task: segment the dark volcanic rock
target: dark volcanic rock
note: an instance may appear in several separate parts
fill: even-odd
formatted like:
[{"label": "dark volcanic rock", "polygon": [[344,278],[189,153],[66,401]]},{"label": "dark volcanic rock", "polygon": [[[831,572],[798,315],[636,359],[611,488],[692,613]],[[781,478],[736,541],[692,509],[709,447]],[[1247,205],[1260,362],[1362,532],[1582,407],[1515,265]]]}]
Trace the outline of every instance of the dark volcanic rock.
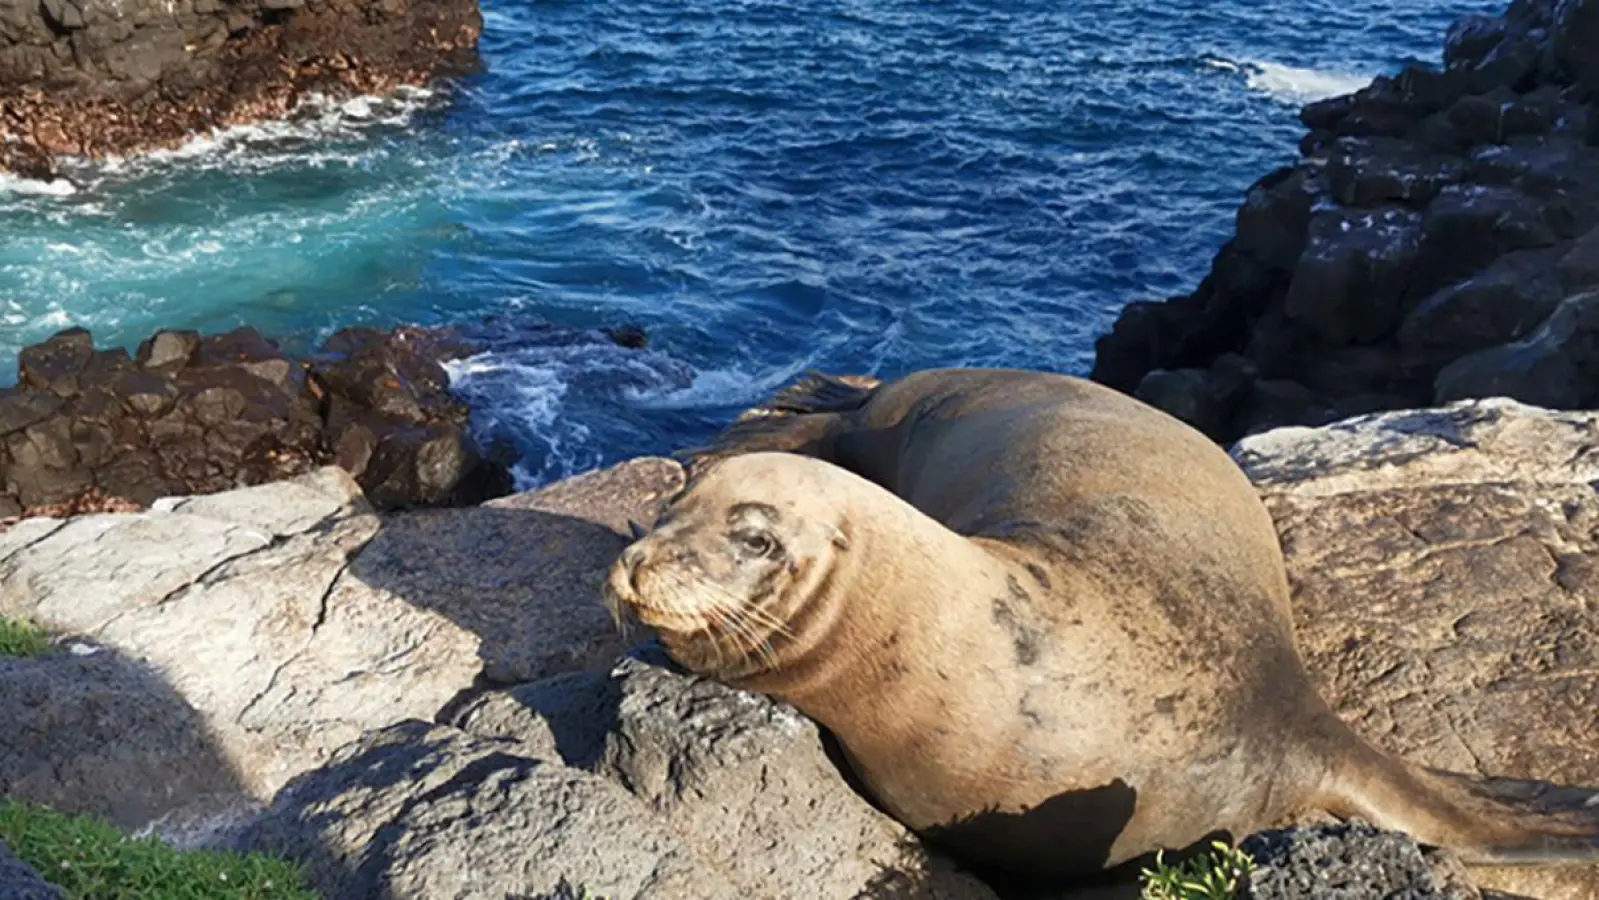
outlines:
[{"label": "dark volcanic rock", "polygon": [[1504,396],[1542,407],[1559,409],[1590,408],[1599,403],[1599,291],[1567,297],[1539,328],[1524,339],[1488,349],[1460,358],[1443,369],[1437,376],[1435,403],[1444,403],[1477,397]]},{"label": "dark volcanic rock", "polygon": [[1240,887],[1240,900],[1480,900],[1481,893],[1467,881],[1463,868],[1450,856],[1424,854],[1413,839],[1399,833],[1379,830],[1362,822],[1262,832],[1246,839],[1240,846],[1255,860],[1255,869]]},{"label": "dark volcanic rock", "polygon": [[[1599,0],[1513,0],[1503,16],[1463,18],[1448,33],[1442,71],[1414,64],[1351,95],[1310,103],[1300,113],[1307,132],[1299,164],[1272,172],[1250,189],[1238,213],[1236,238],[1222,247],[1205,279],[1187,296],[1131,303],[1098,343],[1091,378],[1164,408],[1226,444],[1264,427],[1326,423],[1329,417],[1503,391],[1532,402],[1558,405],[1599,403],[1599,391],[1589,389],[1587,302],[1573,300],[1599,283]],[[1223,367],[1248,374],[1243,384],[1218,393],[1209,372],[1238,355]]]},{"label": "dark volcanic rock", "polygon": [[193,332],[160,332],[142,344],[133,359],[121,350],[96,350],[88,332],[74,328],[21,352],[18,386],[0,393],[0,518],[46,512],[146,506],[163,496],[207,493],[287,478],[333,461],[351,471],[378,508],[470,504],[508,493],[513,486],[506,460],[485,458],[470,436],[470,411],[450,394],[448,377],[438,360],[472,351],[457,337],[410,328],[388,331],[350,329],[337,333],[309,361],[292,358],[251,328],[203,337]]},{"label": "dark volcanic rock", "polygon": [[482,22],[476,0],[264,0],[258,4],[191,0],[0,0],[0,169],[45,178],[53,171],[52,157],[62,154],[96,157],[174,145],[190,135],[220,126],[283,117],[305,93],[382,93],[471,65]]}]

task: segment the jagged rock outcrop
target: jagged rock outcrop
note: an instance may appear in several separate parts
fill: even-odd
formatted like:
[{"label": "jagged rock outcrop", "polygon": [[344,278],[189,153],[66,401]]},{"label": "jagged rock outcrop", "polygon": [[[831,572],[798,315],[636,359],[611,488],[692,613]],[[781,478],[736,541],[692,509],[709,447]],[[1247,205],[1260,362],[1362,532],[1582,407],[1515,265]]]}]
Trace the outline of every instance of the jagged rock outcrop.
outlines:
[{"label": "jagged rock outcrop", "polygon": [[121,349],[97,350],[88,330],[71,328],[20,352],[17,386],[0,391],[0,522],[13,517],[99,509],[141,509],[161,497],[207,493],[287,478],[332,461],[356,476],[369,501],[381,509],[477,503],[512,490],[507,458],[479,447],[471,436],[469,409],[452,396],[440,359],[467,353],[469,346],[417,329],[345,329],[307,359],[291,357],[250,327],[217,335],[163,330],[141,344],[134,356]]},{"label": "jagged rock outcrop", "polygon": [[0,0],[0,169],[46,179],[54,173],[56,155],[103,157],[172,146],[197,133],[218,127],[284,117],[308,92],[382,94],[472,66],[483,21],[476,0],[53,0]]},{"label": "jagged rock outcrop", "polygon": [[1599,342],[1590,312],[1599,281],[1599,86],[1595,72],[1599,0],[1513,0],[1504,16],[1468,16],[1448,33],[1443,71],[1413,65],[1356,93],[1307,105],[1300,116],[1307,129],[1300,162],[1269,174],[1251,187],[1237,215],[1236,231],[1192,295],[1129,305],[1098,344],[1093,378],[1169,410],[1224,443],[1280,425],[1317,425],[1364,413],[1500,394],[1559,409],[1599,406]]}]

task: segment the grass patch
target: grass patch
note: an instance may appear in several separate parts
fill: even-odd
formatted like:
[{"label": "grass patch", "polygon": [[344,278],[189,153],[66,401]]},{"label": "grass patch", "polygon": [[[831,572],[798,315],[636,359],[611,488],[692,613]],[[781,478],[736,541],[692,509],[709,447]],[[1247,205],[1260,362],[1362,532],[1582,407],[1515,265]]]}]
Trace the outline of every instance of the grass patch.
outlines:
[{"label": "grass patch", "polygon": [[17,857],[35,868],[47,880],[62,887],[72,900],[318,900],[305,886],[299,866],[258,853],[244,855],[206,851],[181,853],[154,838],[134,839],[100,819],[90,816],[72,816],[12,800],[0,800],[0,837]]},{"label": "grass patch", "polygon": [[1161,853],[1157,853],[1155,868],[1142,870],[1142,900],[1233,900],[1240,882],[1252,871],[1254,862],[1248,854],[1221,841],[1214,841],[1210,852],[1197,856],[1177,866],[1168,866],[1163,862]]},{"label": "grass patch", "polygon": [[49,637],[44,631],[30,624],[0,617],[0,657],[13,657],[30,658],[44,655],[54,649]]}]

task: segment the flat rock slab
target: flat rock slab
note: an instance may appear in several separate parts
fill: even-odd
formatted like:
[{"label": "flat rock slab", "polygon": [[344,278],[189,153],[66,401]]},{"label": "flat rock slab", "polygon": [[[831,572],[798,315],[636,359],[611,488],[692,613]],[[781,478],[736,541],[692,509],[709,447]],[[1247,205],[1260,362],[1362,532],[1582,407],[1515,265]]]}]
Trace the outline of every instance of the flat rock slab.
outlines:
[{"label": "flat rock slab", "polygon": [[[9,720],[40,726],[0,735],[0,788],[70,810],[102,813],[131,828],[164,817],[202,835],[209,826],[193,803],[211,795],[268,799],[288,780],[327,761],[335,750],[371,731],[405,719],[427,719],[488,684],[525,682],[572,670],[606,671],[627,647],[600,600],[600,581],[627,540],[627,518],[653,521],[653,508],[682,485],[682,469],[669,460],[643,459],[485,506],[376,515],[351,476],[331,466],[294,479],[209,495],[160,499],[147,512],[23,520],[0,534],[0,612],[107,648],[105,659],[8,664],[28,674],[0,681],[0,710]],[[99,705],[123,714],[70,727],[76,741],[60,741],[73,709],[85,716]],[[232,801],[199,807],[236,817]],[[129,670],[100,674],[113,656]],[[76,666],[83,679],[50,675]]]},{"label": "flat rock slab", "polygon": [[267,797],[292,776],[325,760],[333,750],[372,728],[409,716],[429,716],[475,680],[479,670],[476,637],[401,596],[365,585],[347,575],[351,561],[381,527],[353,480],[340,469],[326,468],[294,480],[161,504],[146,513],[79,516],[55,527],[23,525],[0,551],[0,615],[29,620],[49,630],[87,637],[145,663],[174,696],[196,711],[247,791]]},{"label": "flat rock slab", "polygon": [[[1300,647],[1322,693],[1363,735],[1388,750],[1419,762],[1467,773],[1541,779],[1577,787],[1599,788],[1599,532],[1599,413],[1555,413],[1503,400],[1466,401],[1437,410],[1378,414],[1319,429],[1285,429],[1241,441],[1233,453],[1259,486],[1277,524],[1287,560]],[[1480,886],[1537,898],[1599,899],[1599,866],[1471,870]]]}]

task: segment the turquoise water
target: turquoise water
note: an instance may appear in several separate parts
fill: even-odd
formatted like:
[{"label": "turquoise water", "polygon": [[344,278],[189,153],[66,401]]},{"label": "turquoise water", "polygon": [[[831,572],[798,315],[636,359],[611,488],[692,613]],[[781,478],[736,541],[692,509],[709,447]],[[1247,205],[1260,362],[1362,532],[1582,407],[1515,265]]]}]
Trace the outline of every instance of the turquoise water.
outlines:
[{"label": "turquoise water", "polygon": [[[1437,62],[1446,26],[1460,14],[1498,9],[1481,2],[1223,2],[1192,9],[1166,2],[823,0],[803,3],[543,2],[485,1],[484,72],[392,103],[362,100],[309,107],[298,121],[227,133],[145,161],[73,168],[73,188],[0,181],[0,384],[11,384],[17,349],[74,323],[92,329],[102,344],[131,346],[158,326],[215,330],[248,323],[301,348],[345,325],[468,322],[499,316],[493,351],[453,366],[457,388],[473,402],[482,429],[512,436],[524,450],[524,484],[692,442],[806,367],[891,375],[935,365],[1013,365],[1086,373],[1094,342],[1125,303],[1191,290],[1228,234],[1245,187],[1295,155],[1301,102],[1353,89],[1413,58]],[[531,342],[516,324],[544,320],[585,329],[638,321],[653,337],[644,354],[591,342]]]}]

